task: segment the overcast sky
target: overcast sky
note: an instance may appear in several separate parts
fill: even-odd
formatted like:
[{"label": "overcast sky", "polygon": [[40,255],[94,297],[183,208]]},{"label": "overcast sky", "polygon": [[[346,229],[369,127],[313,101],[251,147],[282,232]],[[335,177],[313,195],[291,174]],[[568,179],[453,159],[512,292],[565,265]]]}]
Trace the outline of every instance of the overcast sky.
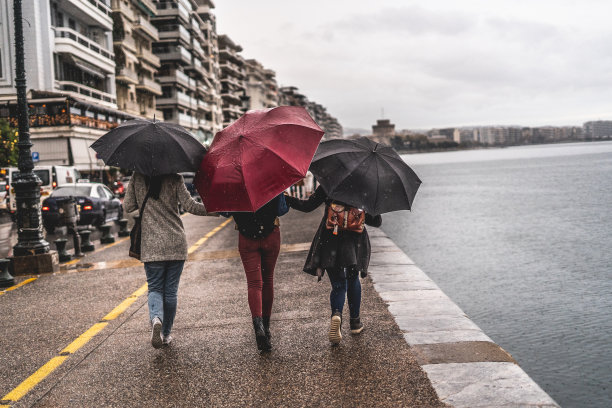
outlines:
[{"label": "overcast sky", "polygon": [[215,0],[219,33],[227,34],[244,49],[243,57],[257,59],[266,67],[276,71],[279,85],[296,85],[309,99],[321,104],[346,127],[369,129],[382,114],[396,124],[397,129],[409,129],[474,125],[581,125],[585,120],[612,119],[612,2],[605,0],[572,1],[568,0],[435,0],[421,1],[399,0],[294,0]]}]

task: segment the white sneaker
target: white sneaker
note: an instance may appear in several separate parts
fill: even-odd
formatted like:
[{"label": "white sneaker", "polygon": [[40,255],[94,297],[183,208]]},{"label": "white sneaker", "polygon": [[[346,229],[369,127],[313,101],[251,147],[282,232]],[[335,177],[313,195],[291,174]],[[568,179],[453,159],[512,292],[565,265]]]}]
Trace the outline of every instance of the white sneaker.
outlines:
[{"label": "white sneaker", "polygon": [[160,318],[159,317],[155,317],[152,321],[152,326],[151,343],[154,348],[158,348],[162,347],[163,342],[161,333],[162,327],[162,322]]},{"label": "white sneaker", "polygon": [[328,336],[331,343],[335,345],[339,344],[342,339],[341,328],[341,314],[335,313],[331,319],[329,332]]},{"label": "white sneaker", "polygon": [[163,336],[162,339],[162,344],[165,346],[169,346],[171,343],[173,339],[171,335],[167,335],[169,336]]}]

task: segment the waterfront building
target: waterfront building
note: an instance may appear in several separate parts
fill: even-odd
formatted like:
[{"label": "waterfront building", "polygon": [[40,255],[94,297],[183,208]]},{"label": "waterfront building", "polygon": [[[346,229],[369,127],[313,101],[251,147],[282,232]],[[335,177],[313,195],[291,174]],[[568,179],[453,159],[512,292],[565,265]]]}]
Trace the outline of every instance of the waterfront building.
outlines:
[{"label": "waterfront building", "polygon": [[[113,16],[110,0],[69,0],[63,1],[23,0],[23,17],[28,23],[23,25],[25,45],[26,72],[31,130],[32,151],[37,153],[41,164],[73,164],[83,172],[99,171],[100,165],[89,145],[107,131],[133,115],[117,110],[115,74],[116,67],[112,36]],[[16,94],[14,75],[14,32],[12,2],[2,1],[0,5],[0,116],[17,125]]]},{"label": "waterfront building", "polygon": [[395,136],[395,124],[392,124],[389,119],[379,119],[375,125],[372,125],[372,133],[373,137],[378,138],[389,138]]},{"label": "waterfront building", "polygon": [[279,105],[298,106],[303,106],[317,123],[325,132],[324,138],[328,139],[335,138],[343,138],[343,130],[338,120],[332,116],[327,112],[326,108],[319,104],[309,101],[307,97],[298,91],[298,88],[294,86],[285,86],[279,88]]},{"label": "waterfront building", "polygon": [[261,63],[254,59],[249,59],[245,61],[246,89],[246,94],[249,98],[249,109],[261,109],[270,108],[278,106],[278,88],[274,71],[263,67]]},{"label": "waterfront building", "polygon": [[156,97],[162,95],[162,87],[156,79],[157,72],[161,65],[159,57],[155,56],[152,51],[152,43],[160,40],[157,28],[149,20],[157,15],[157,8],[151,0],[111,0],[114,24],[113,31],[113,39],[116,67],[116,90],[118,107],[125,112],[151,119],[163,120],[163,113],[156,109]]},{"label": "waterfront building", "polygon": [[232,41],[230,37],[226,35],[219,35],[218,40],[221,90],[223,117],[223,127],[227,126],[236,120],[249,108],[245,80],[245,62],[243,58],[239,53],[242,51],[242,47]]},{"label": "waterfront building", "polygon": [[151,19],[159,34],[159,40],[154,43],[153,50],[162,64],[156,76],[161,84],[162,95],[157,98],[157,107],[163,114],[163,120],[182,125],[204,143],[209,143],[216,132],[222,128],[219,91],[219,84],[215,79],[218,75],[218,65],[217,61],[218,51],[215,19],[211,11],[214,6],[211,0],[180,0],[176,1],[157,0],[157,14]]},{"label": "waterfront building", "polygon": [[597,139],[607,139],[612,138],[612,121],[598,120],[600,121],[590,121],[583,124],[583,137],[588,140]]}]

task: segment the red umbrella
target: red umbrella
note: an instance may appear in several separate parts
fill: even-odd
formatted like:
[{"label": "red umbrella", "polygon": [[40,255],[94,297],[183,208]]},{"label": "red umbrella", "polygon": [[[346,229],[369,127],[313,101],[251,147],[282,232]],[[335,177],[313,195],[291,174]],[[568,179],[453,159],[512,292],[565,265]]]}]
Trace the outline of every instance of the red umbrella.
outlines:
[{"label": "red umbrella", "polygon": [[229,211],[254,212],[283,191],[305,176],[318,145],[324,133],[303,107],[282,106],[270,109],[249,111],[228,127],[217,133],[199,168],[195,182],[197,188],[208,211]]}]

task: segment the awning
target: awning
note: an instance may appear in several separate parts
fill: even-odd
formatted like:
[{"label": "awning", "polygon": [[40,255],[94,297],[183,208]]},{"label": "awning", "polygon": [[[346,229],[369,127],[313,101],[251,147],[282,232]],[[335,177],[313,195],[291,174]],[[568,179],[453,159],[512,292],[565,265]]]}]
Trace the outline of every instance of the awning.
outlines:
[{"label": "awning", "polygon": [[33,144],[30,151],[39,157],[39,161],[34,163],[36,165],[69,165],[70,161],[68,145],[68,139],[64,138],[55,138],[51,139],[30,139]]},{"label": "awning", "polygon": [[100,78],[106,78],[107,75],[94,65],[91,64],[72,55],[69,55],[71,62],[79,68],[84,71],[91,75],[96,76]]},{"label": "awning", "polygon": [[73,165],[80,171],[93,171],[98,170],[104,167],[104,164],[96,159],[96,153],[88,147],[94,142],[88,139],[74,138],[69,138],[70,142],[70,146],[73,159]]}]

